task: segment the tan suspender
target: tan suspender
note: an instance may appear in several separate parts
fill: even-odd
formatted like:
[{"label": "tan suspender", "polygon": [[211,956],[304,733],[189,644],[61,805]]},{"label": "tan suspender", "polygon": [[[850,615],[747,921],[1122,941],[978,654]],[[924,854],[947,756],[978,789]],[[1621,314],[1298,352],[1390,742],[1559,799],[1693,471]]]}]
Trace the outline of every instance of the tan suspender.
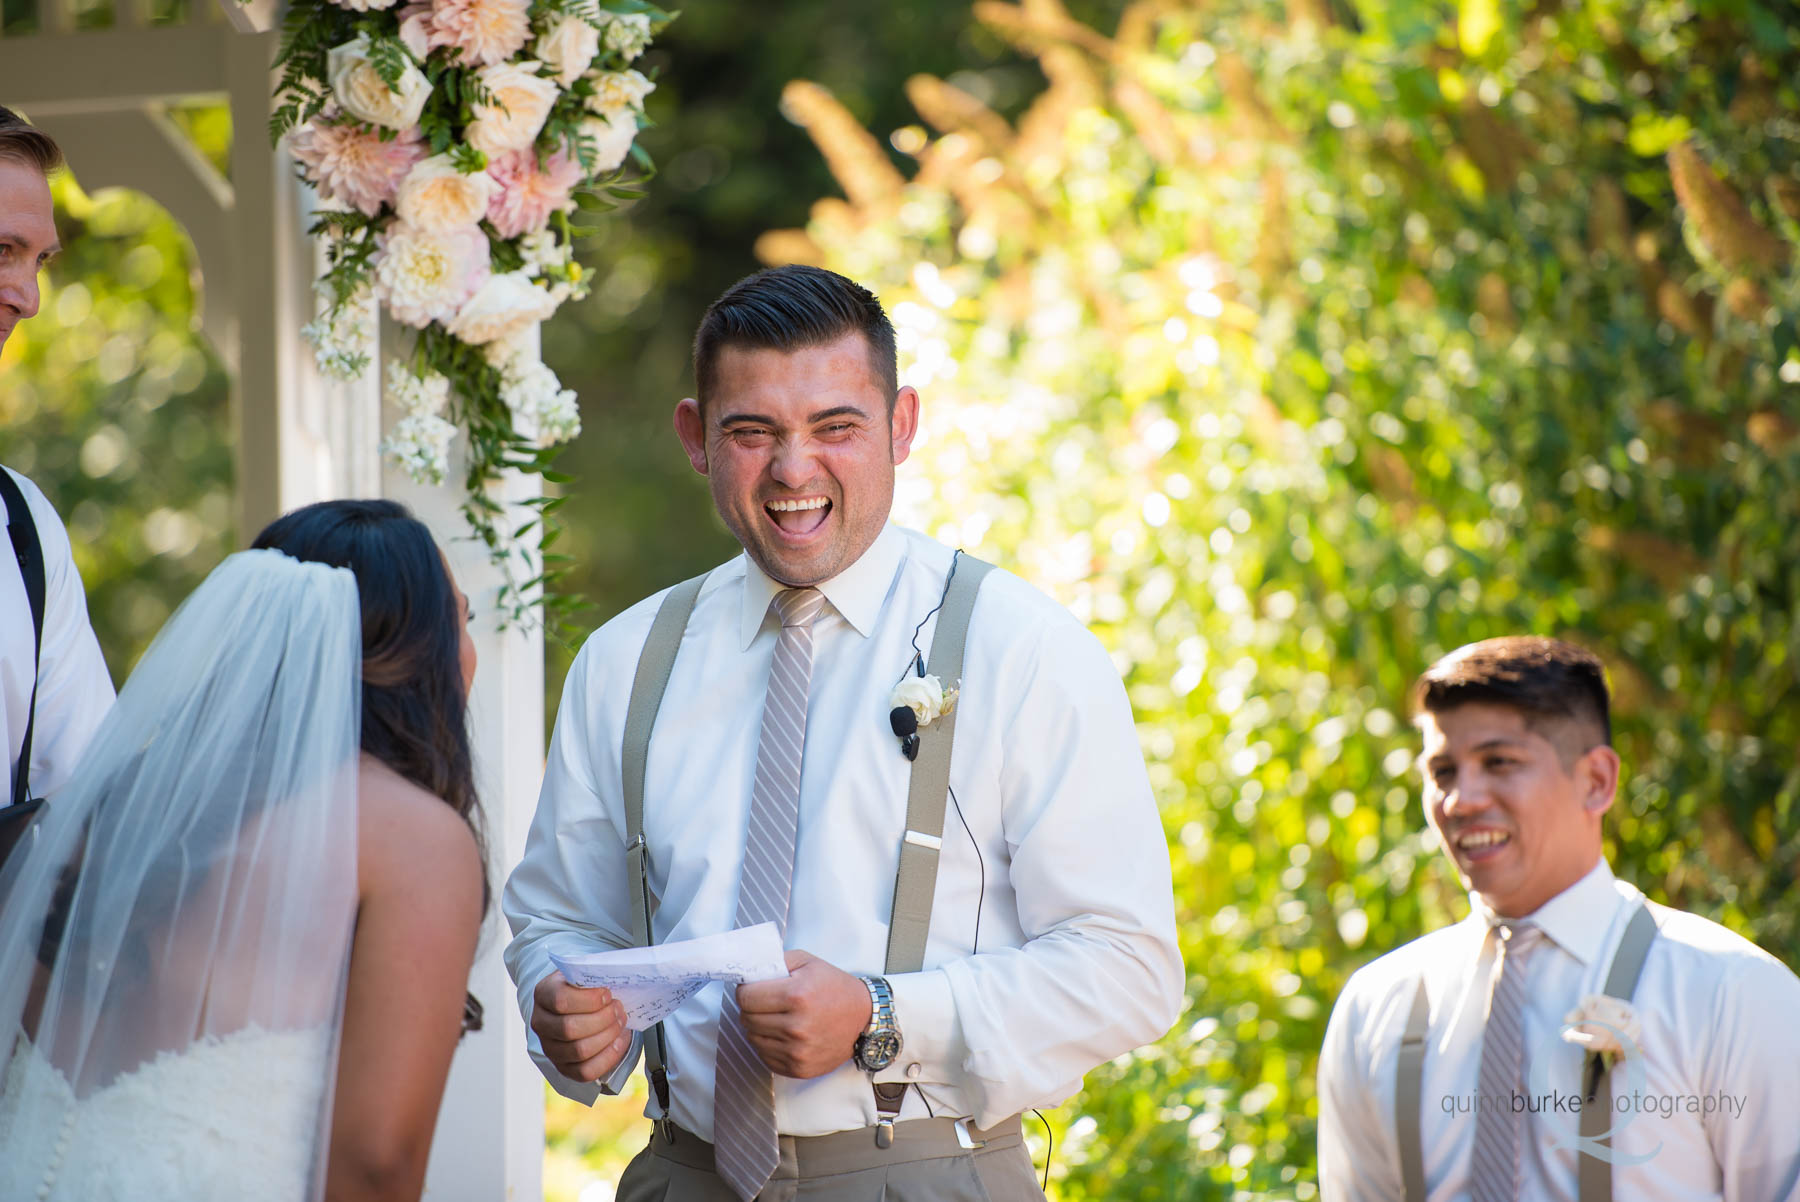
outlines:
[{"label": "tan suspender", "polygon": [[[954,708],[919,731],[920,749],[911,769],[906,829],[901,848],[891,915],[885,970],[889,974],[917,972],[923,967],[944,826],[951,755],[957,712]],[[961,679],[967,631],[978,588],[993,565],[962,553],[958,559],[939,614],[927,667],[947,689]]]},{"label": "tan suspender", "polygon": [[[644,788],[649,740],[685,627],[705,578],[704,574],[675,586],[665,597],[654,620],[639,661],[629,701],[622,750],[623,803],[626,817],[628,886],[632,904],[634,935],[638,945],[648,947],[653,943],[647,845],[643,831]],[[646,1072],[664,1118],[670,1114],[666,1040],[663,1024],[658,1023],[644,1043]]]},{"label": "tan suspender", "polygon": [[[919,731],[920,749],[911,769],[906,829],[900,850],[885,967],[887,974],[918,972],[923,966],[939,864],[957,710],[953,709]],[[961,680],[968,625],[980,585],[993,565],[965,554],[956,556],[936,624],[927,668],[947,689]],[[892,1138],[892,1123],[900,1111],[908,1084],[903,1081],[873,1084],[880,1127],[877,1140]]]},{"label": "tan suspender", "polygon": [[[706,575],[676,585],[663,599],[641,653],[628,705],[621,759],[631,902],[635,937],[640,947],[652,944],[649,854],[643,828],[645,774],[650,737],[688,619]],[[906,831],[897,872],[886,967],[889,974],[921,969],[929,930],[943,826],[956,710],[952,710],[920,731],[920,751],[911,768]],[[980,584],[993,565],[960,553],[940,609],[927,668],[948,687],[960,680],[969,621]],[[665,1034],[659,1023],[644,1044],[646,1070],[663,1115],[670,1114]],[[886,1115],[897,1114],[906,1086],[900,1082],[886,1094],[876,1086],[878,1108]]]},{"label": "tan suspender", "polygon": [[[1628,1000],[1632,995],[1657,928],[1647,905],[1640,905],[1634,914],[1615,954],[1605,987],[1607,996]],[[1580,1134],[1609,1148],[1612,1117],[1611,1069],[1596,1052],[1588,1057],[1590,1069],[1599,1069],[1583,1102],[1580,1119]],[[1577,1156],[1579,1191],[1580,1202],[1609,1202],[1612,1196],[1611,1159],[1592,1156],[1584,1151]]]},{"label": "tan suspender", "polygon": [[[1395,1116],[1406,1202],[1426,1202],[1421,1126],[1424,1054],[1428,1031],[1429,1005],[1422,977],[1416,987],[1397,1066]],[[1606,995],[1623,1000],[1631,999],[1657,928],[1647,905],[1638,905],[1615,952],[1604,989]],[[1603,1067],[1581,1110],[1581,1135],[1594,1140],[1609,1132],[1611,1120],[1611,1093],[1610,1070]],[[1579,1202],[1611,1202],[1611,1162],[1581,1151],[1578,1156]]]},{"label": "tan suspender", "polygon": [[1395,1109],[1399,1148],[1407,1202],[1425,1202],[1426,1196],[1422,1147],[1421,1118],[1424,1057],[1429,1025],[1429,1001],[1422,976],[1417,985],[1402,1041],[1397,1071]]}]

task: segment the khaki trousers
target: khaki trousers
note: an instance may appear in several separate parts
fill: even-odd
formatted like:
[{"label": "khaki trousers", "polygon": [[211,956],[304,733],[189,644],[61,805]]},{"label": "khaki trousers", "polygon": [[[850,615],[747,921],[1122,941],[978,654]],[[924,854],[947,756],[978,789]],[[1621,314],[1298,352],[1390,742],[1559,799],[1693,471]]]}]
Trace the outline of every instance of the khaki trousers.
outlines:
[{"label": "khaki trousers", "polygon": [[[873,1127],[814,1137],[780,1136],[778,1165],[759,1202],[1045,1202],[1016,1117],[985,1131],[970,1132],[986,1145],[971,1151],[960,1146],[952,1119],[912,1120],[895,1124],[893,1145],[884,1149],[877,1146]],[[633,1159],[620,1180],[615,1202],[738,1202],[735,1193],[714,1173],[713,1146],[678,1128],[670,1141],[659,1123],[648,1146]]]}]

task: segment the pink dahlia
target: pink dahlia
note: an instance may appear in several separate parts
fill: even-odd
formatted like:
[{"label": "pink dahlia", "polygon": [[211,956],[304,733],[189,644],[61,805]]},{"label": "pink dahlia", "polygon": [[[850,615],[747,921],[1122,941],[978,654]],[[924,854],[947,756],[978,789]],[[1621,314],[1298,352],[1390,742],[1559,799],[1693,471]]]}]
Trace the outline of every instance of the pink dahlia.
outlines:
[{"label": "pink dahlia", "polygon": [[411,128],[384,142],[375,132],[354,122],[337,123],[325,114],[298,127],[289,138],[289,149],[325,200],[351,206],[370,217],[376,216],[383,205],[394,201],[399,184],[426,154],[418,127]]},{"label": "pink dahlia", "polygon": [[487,171],[497,186],[490,197],[486,216],[502,237],[512,238],[544,228],[552,212],[573,209],[572,190],[582,182],[583,173],[579,163],[560,151],[546,157],[540,169],[534,150],[530,147],[498,155],[490,161]]},{"label": "pink dahlia", "polygon": [[431,21],[432,5],[424,0],[417,0],[407,4],[398,11],[399,27],[399,37],[414,57],[423,62],[428,55],[432,44],[431,40],[433,27]]},{"label": "pink dahlia", "polygon": [[431,0],[429,43],[432,47],[447,46],[454,48],[459,61],[468,65],[487,66],[505,61],[522,48],[530,35],[529,0]]}]

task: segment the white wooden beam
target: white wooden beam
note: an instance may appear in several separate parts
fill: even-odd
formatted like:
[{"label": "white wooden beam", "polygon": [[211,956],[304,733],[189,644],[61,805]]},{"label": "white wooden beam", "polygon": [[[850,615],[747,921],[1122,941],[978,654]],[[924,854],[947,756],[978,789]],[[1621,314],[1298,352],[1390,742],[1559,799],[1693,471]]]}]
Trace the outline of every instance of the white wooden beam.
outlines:
[{"label": "white wooden beam", "polygon": [[[455,487],[423,488],[385,464],[383,494],[404,501],[433,531],[477,614],[471,631],[477,647],[478,667],[470,703],[472,747],[490,842],[489,869],[494,895],[469,987],[485,1008],[485,1028],[459,1044],[440,1113],[424,1194],[425,1202],[534,1202],[542,1196],[545,1084],[526,1052],[524,1027],[501,956],[508,934],[498,906],[500,887],[522,857],[544,766],[543,641],[541,628],[499,630],[496,597],[503,578],[482,545],[474,541],[459,511],[460,492]],[[523,520],[518,505],[542,493],[539,478],[510,472],[496,495],[512,508],[511,525]],[[460,481],[463,468],[460,453],[453,456],[451,478]]]},{"label": "white wooden beam", "polygon": [[227,93],[234,41],[246,37],[225,26],[170,26],[130,30],[105,30],[8,38],[0,42],[0,78],[7,106],[33,113],[33,119],[66,113],[111,112],[155,103]]}]

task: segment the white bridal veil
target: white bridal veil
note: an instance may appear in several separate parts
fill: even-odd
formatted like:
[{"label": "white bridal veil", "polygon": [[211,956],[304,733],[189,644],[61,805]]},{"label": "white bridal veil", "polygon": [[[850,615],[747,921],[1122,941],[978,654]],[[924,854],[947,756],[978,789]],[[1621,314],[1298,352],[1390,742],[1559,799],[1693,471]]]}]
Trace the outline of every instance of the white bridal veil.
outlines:
[{"label": "white bridal veil", "polygon": [[35,835],[18,844],[0,879],[0,1199],[311,1199],[321,1195],[337,1037],[357,898],[356,789],[360,710],[360,619],[353,574],[261,550],[230,555],[175,613],[132,675],[71,783],[48,802]]}]

